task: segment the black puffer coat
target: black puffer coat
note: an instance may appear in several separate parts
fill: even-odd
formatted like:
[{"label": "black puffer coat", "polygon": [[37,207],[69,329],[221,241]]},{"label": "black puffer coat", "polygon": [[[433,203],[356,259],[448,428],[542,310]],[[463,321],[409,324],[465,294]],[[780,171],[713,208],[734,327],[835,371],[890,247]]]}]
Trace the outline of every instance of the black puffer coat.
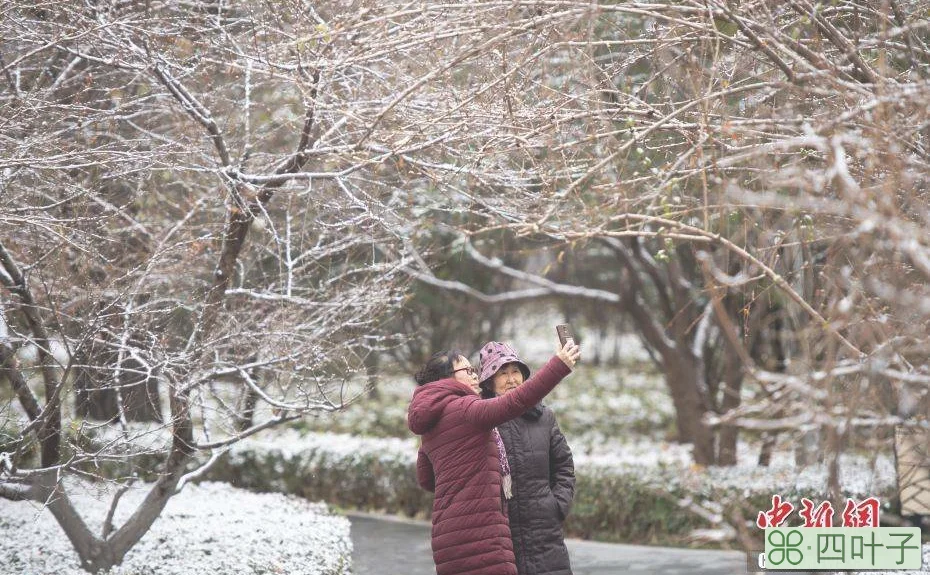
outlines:
[{"label": "black puffer coat", "polygon": [[574,493],[575,476],[571,451],[557,424],[554,414],[548,407],[538,405],[517,418],[497,427],[505,445],[513,479],[513,497],[509,502],[509,519],[519,575],[572,575],[568,552],[564,542],[562,524],[570,509]]}]

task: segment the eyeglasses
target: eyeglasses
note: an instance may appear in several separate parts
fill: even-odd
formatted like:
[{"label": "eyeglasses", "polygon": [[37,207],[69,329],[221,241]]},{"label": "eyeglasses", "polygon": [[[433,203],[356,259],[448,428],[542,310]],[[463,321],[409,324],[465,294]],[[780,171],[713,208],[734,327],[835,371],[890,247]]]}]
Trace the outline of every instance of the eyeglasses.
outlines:
[{"label": "eyeglasses", "polygon": [[461,371],[465,371],[467,375],[473,376],[477,376],[479,372],[478,371],[477,369],[472,366],[467,366],[469,367],[465,367],[453,370],[453,374]]}]

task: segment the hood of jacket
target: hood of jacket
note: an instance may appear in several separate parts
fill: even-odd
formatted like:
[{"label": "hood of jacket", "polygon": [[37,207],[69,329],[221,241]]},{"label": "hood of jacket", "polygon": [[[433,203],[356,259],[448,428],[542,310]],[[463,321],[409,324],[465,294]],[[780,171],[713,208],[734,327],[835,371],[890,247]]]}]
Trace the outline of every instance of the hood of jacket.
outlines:
[{"label": "hood of jacket", "polygon": [[413,398],[408,408],[408,428],[417,435],[421,435],[427,432],[437,424],[444,410],[448,404],[459,398],[473,395],[478,399],[470,387],[452,378],[447,378],[420,386],[414,392]]}]

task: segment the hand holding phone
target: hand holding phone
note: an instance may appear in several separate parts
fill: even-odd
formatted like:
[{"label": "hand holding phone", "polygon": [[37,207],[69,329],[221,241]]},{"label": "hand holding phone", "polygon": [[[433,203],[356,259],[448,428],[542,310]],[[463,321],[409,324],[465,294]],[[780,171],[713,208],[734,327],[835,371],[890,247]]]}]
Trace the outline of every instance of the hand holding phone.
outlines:
[{"label": "hand holding phone", "polygon": [[558,357],[570,368],[574,367],[575,363],[580,359],[580,348],[575,341],[574,335],[567,324],[561,324],[556,326],[556,330],[562,347],[557,352]]},{"label": "hand holding phone", "polygon": [[566,343],[570,338],[574,343],[575,339],[573,333],[569,325],[565,324],[560,324],[556,326],[557,335],[558,335],[561,346],[564,347]]}]

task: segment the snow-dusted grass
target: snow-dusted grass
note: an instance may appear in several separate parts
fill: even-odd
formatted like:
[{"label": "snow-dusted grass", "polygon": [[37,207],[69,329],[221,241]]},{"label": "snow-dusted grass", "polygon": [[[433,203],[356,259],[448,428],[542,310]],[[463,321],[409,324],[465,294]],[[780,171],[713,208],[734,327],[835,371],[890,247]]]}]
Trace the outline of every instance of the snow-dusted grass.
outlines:
[{"label": "snow-dusted grass", "polygon": [[330,460],[338,460],[356,463],[365,458],[373,457],[388,462],[416,463],[417,443],[415,437],[399,438],[381,438],[329,433],[302,433],[292,429],[283,430],[258,435],[244,440],[232,446],[230,455],[234,458],[245,453],[253,452],[274,454],[284,460],[290,460],[296,457],[313,453]]},{"label": "snow-dusted grass", "polygon": [[[572,375],[564,380],[543,402],[556,412],[560,427],[568,434],[577,437],[596,432],[608,437],[623,438],[634,435],[655,438],[662,438],[672,426],[674,410],[661,376],[645,366],[595,367],[580,364]],[[378,397],[364,397],[342,411],[308,418],[298,426],[304,429],[387,437],[410,437],[405,421],[406,411],[415,386],[410,375],[381,376],[378,386]],[[359,381],[353,384],[352,392],[360,391],[363,383]],[[534,369],[540,367],[548,357],[529,365]]]},{"label": "snow-dusted grass", "polygon": [[[106,575],[346,575],[350,572],[352,547],[347,519],[330,513],[325,505],[279,494],[257,494],[220,483],[205,483],[188,486],[171,500],[152,528],[127,555],[123,563]],[[87,573],[80,569],[77,555],[51,514],[36,503],[0,500],[0,573],[23,575],[77,575]],[[92,530],[99,533],[110,500],[100,490],[101,484],[69,484],[75,504],[85,515]],[[117,522],[125,519],[146,494],[141,487],[125,493],[117,512]]]}]

